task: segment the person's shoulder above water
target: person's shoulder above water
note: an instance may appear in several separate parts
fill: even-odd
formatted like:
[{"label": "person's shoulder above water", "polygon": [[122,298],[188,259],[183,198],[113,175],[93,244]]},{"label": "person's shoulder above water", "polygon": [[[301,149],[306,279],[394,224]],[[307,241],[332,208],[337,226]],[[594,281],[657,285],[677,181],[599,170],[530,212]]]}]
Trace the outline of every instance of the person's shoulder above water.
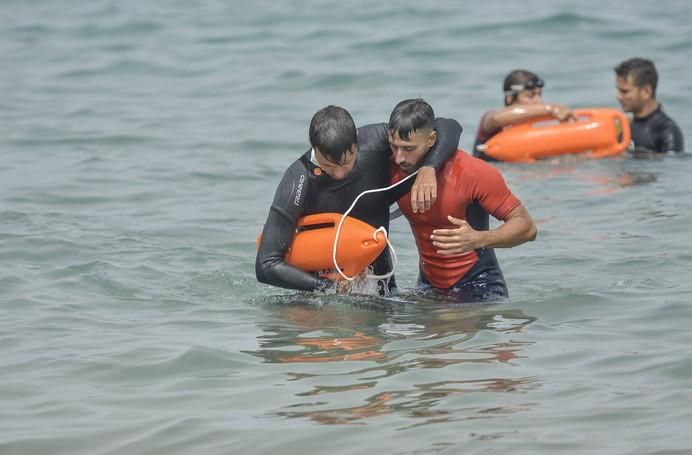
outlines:
[{"label": "person's shoulder above water", "polygon": [[376,150],[380,150],[384,148],[388,148],[388,124],[385,122],[379,122],[362,126],[357,129],[357,139],[358,149],[360,154],[366,154]]},{"label": "person's shoulder above water", "polygon": [[654,112],[643,118],[634,118],[631,124],[634,154],[649,153],[663,154],[670,153],[679,153],[684,151],[684,141],[682,132],[674,120],[663,110],[660,104]]}]

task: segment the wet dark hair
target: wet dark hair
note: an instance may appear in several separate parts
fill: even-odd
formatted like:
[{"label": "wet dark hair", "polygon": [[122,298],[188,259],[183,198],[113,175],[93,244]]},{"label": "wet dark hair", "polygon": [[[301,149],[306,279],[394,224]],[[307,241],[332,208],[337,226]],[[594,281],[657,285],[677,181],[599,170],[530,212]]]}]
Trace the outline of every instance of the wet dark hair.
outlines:
[{"label": "wet dark hair", "polygon": [[417,131],[430,130],[434,129],[435,121],[435,117],[433,107],[421,98],[403,100],[397,104],[391,113],[389,123],[389,129],[390,133],[396,132],[402,139],[408,140],[411,134]]},{"label": "wet dark hair", "polygon": [[[510,104],[516,100],[518,92],[512,93],[507,93],[512,91],[512,86],[520,85],[525,86],[530,85],[542,87],[543,82],[538,75],[530,71],[523,69],[516,69],[507,74],[503,82],[503,86],[504,102],[506,106]],[[511,97],[509,101],[507,97]]]},{"label": "wet dark hair", "polygon": [[329,160],[337,164],[341,163],[345,154],[357,140],[356,128],[353,119],[347,110],[341,107],[333,105],[329,105],[316,112],[312,118],[309,129],[309,138],[311,146],[316,149]]},{"label": "wet dark hair", "polygon": [[646,85],[650,85],[652,88],[652,96],[655,97],[658,79],[658,74],[654,63],[650,60],[639,58],[632,58],[622,62],[614,68],[616,75],[626,80],[630,75],[634,84],[640,89]]}]

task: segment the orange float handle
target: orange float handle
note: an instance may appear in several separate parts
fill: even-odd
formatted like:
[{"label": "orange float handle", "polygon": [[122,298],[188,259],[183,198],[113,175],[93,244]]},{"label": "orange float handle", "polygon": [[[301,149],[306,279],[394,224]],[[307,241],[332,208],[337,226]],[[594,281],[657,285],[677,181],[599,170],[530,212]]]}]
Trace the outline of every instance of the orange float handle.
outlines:
[{"label": "orange float handle", "polygon": [[629,118],[621,111],[610,109],[602,112],[598,118],[602,119],[603,122],[608,123],[612,122],[616,138],[616,141],[609,146],[598,148],[592,151],[592,157],[600,158],[617,155],[626,150],[629,145],[631,138],[631,131],[629,123]]}]

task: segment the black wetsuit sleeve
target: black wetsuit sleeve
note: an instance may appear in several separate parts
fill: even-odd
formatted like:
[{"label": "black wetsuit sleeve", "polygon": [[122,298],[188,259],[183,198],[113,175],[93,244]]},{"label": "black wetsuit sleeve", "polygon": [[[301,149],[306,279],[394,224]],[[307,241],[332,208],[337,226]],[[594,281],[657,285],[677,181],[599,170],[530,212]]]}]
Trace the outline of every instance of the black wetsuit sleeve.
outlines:
[{"label": "black wetsuit sleeve", "polygon": [[298,219],[303,212],[308,190],[308,180],[307,169],[296,161],[285,173],[276,191],[263,231],[256,258],[255,266],[256,276],[260,282],[285,288],[301,290],[322,290],[332,286],[332,282],[316,275],[299,269],[286,263],[285,257],[294,235]]},{"label": "black wetsuit sleeve", "polygon": [[658,141],[659,139],[658,150],[660,152],[683,152],[684,150],[683,136],[681,131],[677,125],[671,119],[667,119],[663,127],[660,131]]},{"label": "black wetsuit sleeve", "polygon": [[463,129],[461,125],[454,119],[441,118],[436,118],[435,123],[435,129],[437,134],[437,138],[436,142],[433,146],[425,155],[420,166],[430,166],[438,170],[448,159],[452,157],[457,150],[460,139]]},{"label": "black wetsuit sleeve", "polygon": [[369,124],[358,128],[358,154],[363,155],[372,156],[377,155],[377,161],[385,163],[389,160],[391,153],[388,136],[388,123],[377,123],[375,124]]},{"label": "black wetsuit sleeve", "polygon": [[[443,163],[447,161],[457,150],[461,135],[463,130],[460,124],[454,119],[438,118],[435,121],[435,129],[437,133],[437,138],[436,142],[426,154],[421,162],[421,166],[430,166],[436,169],[440,169]],[[380,123],[376,124],[371,124],[358,128],[358,137],[359,153],[365,154],[375,152],[380,153],[387,161],[391,155],[391,150],[389,146],[389,132],[387,123]]]}]

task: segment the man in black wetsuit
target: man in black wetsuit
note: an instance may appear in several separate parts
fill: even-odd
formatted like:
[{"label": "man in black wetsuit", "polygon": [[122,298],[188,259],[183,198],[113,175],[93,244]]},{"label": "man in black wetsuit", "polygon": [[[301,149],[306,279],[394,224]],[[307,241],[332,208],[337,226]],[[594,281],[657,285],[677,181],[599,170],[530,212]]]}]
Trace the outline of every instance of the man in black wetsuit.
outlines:
[{"label": "man in black wetsuit", "polygon": [[632,58],[621,63],[615,68],[616,78],[617,99],[625,112],[632,113],[631,130],[634,153],[656,153],[679,152],[684,151],[683,136],[677,124],[662,110],[662,106],[656,99],[656,90],[658,79],[657,71],[652,61],[639,58]]},{"label": "man in black wetsuit", "polygon": [[[298,218],[310,214],[329,212],[344,213],[362,191],[389,186],[390,149],[387,123],[373,124],[356,129],[353,119],[345,109],[337,106],[326,106],[313,116],[309,130],[311,148],[287,169],[276,191],[264,228],[257,254],[255,266],[257,279],[261,282],[285,288],[301,290],[323,290],[334,286],[334,281],[313,273],[303,271],[286,263],[285,256],[296,229]],[[391,191],[368,194],[360,199],[350,214],[376,228],[382,226],[389,230],[389,206],[410,190],[412,203],[420,212],[429,209],[436,196],[436,183],[435,170],[456,152],[462,128],[455,120],[438,118],[435,125],[438,136],[437,144],[428,153],[414,184],[403,184]],[[385,250],[373,263],[374,273],[380,275],[390,272],[392,268],[389,252]],[[379,283],[380,294],[393,290],[395,280]]]}]

